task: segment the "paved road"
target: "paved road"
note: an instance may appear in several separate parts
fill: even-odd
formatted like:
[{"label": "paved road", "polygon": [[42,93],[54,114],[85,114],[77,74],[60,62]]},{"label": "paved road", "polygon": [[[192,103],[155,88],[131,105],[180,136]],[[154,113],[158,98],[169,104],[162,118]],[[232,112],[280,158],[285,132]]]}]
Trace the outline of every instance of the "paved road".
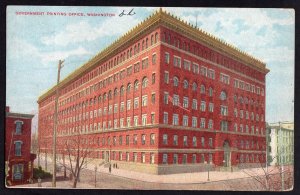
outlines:
[{"label": "paved road", "polygon": [[[96,188],[101,189],[132,189],[155,190],[235,190],[250,191],[263,190],[262,186],[252,178],[235,179],[231,180],[219,181],[213,181],[204,183],[186,184],[179,184],[157,183],[148,182],[126,178],[110,174],[109,173],[97,172],[97,177]],[[84,188],[95,189],[95,172],[91,170],[86,169],[82,169],[80,176],[80,181],[77,185],[77,188]],[[72,182],[67,179],[65,180],[57,180],[57,188],[72,188]],[[51,180],[43,180],[43,187],[51,187]],[[52,169],[51,162],[48,161],[48,170]],[[25,186],[31,187],[35,187],[38,185],[37,184],[30,184]],[[62,171],[56,175],[60,176],[63,174]],[[40,165],[44,166],[44,162],[42,160]],[[201,174],[206,174],[208,173],[202,172]]]}]

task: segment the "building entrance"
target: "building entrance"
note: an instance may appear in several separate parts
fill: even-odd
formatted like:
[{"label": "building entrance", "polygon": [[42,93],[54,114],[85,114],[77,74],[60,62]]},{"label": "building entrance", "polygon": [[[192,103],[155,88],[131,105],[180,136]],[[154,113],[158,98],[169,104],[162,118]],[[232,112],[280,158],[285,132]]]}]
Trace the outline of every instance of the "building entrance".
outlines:
[{"label": "building entrance", "polygon": [[231,165],[231,153],[229,143],[228,141],[225,141],[223,145],[224,153],[224,162],[223,160],[224,164],[224,167],[230,167]]}]

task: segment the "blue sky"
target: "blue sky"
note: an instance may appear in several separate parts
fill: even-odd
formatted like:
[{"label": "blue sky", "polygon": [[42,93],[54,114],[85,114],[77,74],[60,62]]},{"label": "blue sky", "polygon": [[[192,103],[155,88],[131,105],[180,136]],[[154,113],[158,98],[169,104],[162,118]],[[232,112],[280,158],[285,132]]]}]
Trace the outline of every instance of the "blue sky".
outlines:
[{"label": "blue sky", "polygon": [[[134,8],[135,15],[119,17],[118,15],[124,10],[129,13],[132,7],[68,7],[24,6],[8,6],[7,11],[7,50],[6,79],[7,91],[6,104],[10,106],[12,112],[19,112],[37,114],[38,110],[37,100],[40,95],[56,83],[58,59],[65,59],[65,65],[62,71],[62,78],[64,78],[118,38],[159,8],[144,8],[138,7]],[[271,71],[267,76],[266,103],[266,122],[287,121],[293,121],[294,111],[294,50],[295,16],[294,9],[251,9],[193,8],[162,8],[192,24],[197,23],[199,28],[218,37],[265,62]],[[92,16],[69,16],[68,13],[110,13],[116,15],[111,17]],[[15,15],[19,11],[24,12],[32,11],[37,12],[44,12],[43,16],[22,15]],[[46,12],[65,12],[67,16],[49,16]]]}]

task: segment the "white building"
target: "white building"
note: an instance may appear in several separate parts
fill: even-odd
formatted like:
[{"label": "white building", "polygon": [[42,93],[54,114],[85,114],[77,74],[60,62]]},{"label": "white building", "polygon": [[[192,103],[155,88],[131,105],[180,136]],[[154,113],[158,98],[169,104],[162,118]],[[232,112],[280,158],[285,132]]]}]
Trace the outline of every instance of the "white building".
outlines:
[{"label": "white building", "polygon": [[277,123],[273,123],[267,124],[268,136],[267,135],[268,151],[268,161],[270,165],[283,164],[293,164],[294,160],[294,123],[292,122],[279,122]]}]

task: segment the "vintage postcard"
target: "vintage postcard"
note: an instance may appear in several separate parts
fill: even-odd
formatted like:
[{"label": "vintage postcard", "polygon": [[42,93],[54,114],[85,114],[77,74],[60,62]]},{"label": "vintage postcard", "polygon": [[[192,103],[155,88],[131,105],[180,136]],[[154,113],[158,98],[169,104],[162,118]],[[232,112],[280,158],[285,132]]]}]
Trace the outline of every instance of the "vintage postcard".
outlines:
[{"label": "vintage postcard", "polygon": [[289,191],[294,187],[294,90],[295,14],[294,9],[240,8],[131,7],[83,7],[61,6],[7,6],[6,106],[5,175],[6,186],[10,188],[43,188],[128,189],[157,190],[219,190],[242,191]]}]

